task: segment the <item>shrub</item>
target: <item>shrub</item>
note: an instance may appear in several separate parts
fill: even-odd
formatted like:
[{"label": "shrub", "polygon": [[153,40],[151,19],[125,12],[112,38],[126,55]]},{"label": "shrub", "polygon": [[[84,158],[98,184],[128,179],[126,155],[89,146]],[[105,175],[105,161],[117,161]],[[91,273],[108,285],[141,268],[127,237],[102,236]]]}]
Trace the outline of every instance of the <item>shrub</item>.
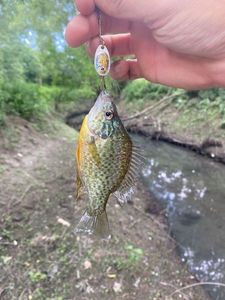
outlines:
[{"label": "shrub", "polygon": [[56,102],[62,103],[66,103],[83,100],[90,99],[94,99],[96,96],[96,92],[93,88],[89,86],[85,86],[85,87],[70,89],[72,88],[61,88],[60,91],[60,95],[59,95],[55,98],[56,100]]},{"label": "shrub", "polygon": [[125,88],[123,89],[122,96],[125,100],[129,102],[131,101],[142,100],[142,101],[159,99],[160,98],[167,93],[170,89],[166,87],[161,85],[153,84],[143,79],[137,79],[127,84]]},{"label": "shrub", "polygon": [[40,117],[43,113],[47,113],[51,108],[53,104],[56,91],[54,88],[41,86],[31,83],[21,82],[17,82],[6,89],[9,91],[9,97],[4,98],[4,109],[7,113],[19,115],[24,118],[29,120],[34,119]]}]

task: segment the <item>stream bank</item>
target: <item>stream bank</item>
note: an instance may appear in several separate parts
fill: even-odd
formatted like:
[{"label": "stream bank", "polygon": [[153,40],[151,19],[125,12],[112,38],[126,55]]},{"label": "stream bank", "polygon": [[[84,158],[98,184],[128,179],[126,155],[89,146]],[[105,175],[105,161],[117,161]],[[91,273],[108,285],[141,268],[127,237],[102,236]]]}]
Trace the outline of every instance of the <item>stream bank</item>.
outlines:
[{"label": "stream bank", "polygon": [[121,104],[121,110],[124,117],[124,123],[128,131],[132,133],[140,134],[146,137],[149,137],[154,140],[160,140],[179,146],[184,147],[191,150],[220,162],[225,163],[225,130],[218,125],[223,121],[219,118],[212,124],[210,124],[210,119],[207,119],[207,114],[200,119],[198,117],[199,112],[193,109],[183,109],[183,111],[176,108],[174,104],[165,100],[164,106],[157,106],[157,101],[150,105],[150,109],[145,109],[146,113],[130,111],[131,117],[127,117],[127,113],[124,106],[124,103]]},{"label": "stream bank", "polygon": [[10,118],[7,128],[0,133],[0,195],[1,209],[0,232],[0,295],[3,300],[31,299],[40,300],[52,299],[62,300],[107,299],[173,300],[180,299],[207,300],[207,296],[201,287],[191,287],[184,291],[179,293],[180,288],[196,283],[194,277],[188,272],[186,267],[180,260],[176,253],[176,242],[167,234],[167,226],[163,215],[158,209],[150,208],[154,214],[146,213],[147,204],[154,202],[151,195],[140,183],[133,202],[120,208],[114,199],[109,200],[108,212],[113,238],[107,243],[90,239],[86,237],[77,237],[73,235],[73,230],[79,219],[85,204],[82,200],[77,204],[74,199],[75,190],[74,149],[77,132],[58,120],[51,120],[51,126],[45,126],[44,131],[37,130],[37,126],[18,118]]},{"label": "stream bank", "polygon": [[138,79],[127,83],[124,88],[123,84],[120,95],[121,100],[120,104],[120,108],[126,122],[127,128],[133,132],[138,132],[154,139],[158,139],[184,147],[186,147],[199,153],[220,161],[224,163],[225,151],[225,101],[225,89],[221,88],[188,91],[180,89],[171,88],[158,84],[154,84],[142,79]]}]

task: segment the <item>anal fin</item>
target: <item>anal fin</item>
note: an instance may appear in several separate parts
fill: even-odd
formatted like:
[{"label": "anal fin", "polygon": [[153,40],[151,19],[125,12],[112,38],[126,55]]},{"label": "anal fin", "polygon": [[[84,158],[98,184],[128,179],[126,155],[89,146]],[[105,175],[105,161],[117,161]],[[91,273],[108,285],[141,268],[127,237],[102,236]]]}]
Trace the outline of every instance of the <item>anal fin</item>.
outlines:
[{"label": "anal fin", "polygon": [[132,197],[136,190],[137,179],[138,179],[141,167],[143,165],[144,159],[143,155],[141,154],[141,150],[138,146],[134,145],[132,145],[132,152],[129,169],[128,170],[118,190],[113,193],[113,194],[117,199],[120,205],[121,205],[130,201],[131,201]]}]

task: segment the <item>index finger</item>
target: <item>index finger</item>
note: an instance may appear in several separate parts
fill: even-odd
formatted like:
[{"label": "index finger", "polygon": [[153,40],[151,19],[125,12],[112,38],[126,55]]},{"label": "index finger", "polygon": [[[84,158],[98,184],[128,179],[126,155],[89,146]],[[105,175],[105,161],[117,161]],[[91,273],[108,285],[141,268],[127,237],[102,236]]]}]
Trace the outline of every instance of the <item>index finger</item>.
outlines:
[{"label": "index finger", "polygon": [[[88,41],[92,38],[97,36],[99,33],[99,27],[97,14],[95,12],[87,16],[79,15],[72,19],[69,23],[66,29],[65,37],[69,45],[73,47],[77,47]],[[115,33],[129,33],[130,29],[130,21],[121,20],[111,17],[102,14],[102,34]]]}]

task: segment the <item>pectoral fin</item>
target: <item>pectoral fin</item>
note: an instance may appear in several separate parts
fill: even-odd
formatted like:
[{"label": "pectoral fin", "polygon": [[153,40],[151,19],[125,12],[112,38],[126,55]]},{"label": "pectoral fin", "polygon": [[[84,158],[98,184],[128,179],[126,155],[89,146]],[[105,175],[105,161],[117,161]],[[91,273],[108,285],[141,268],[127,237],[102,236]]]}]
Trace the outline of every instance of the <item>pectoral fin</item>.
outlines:
[{"label": "pectoral fin", "polygon": [[75,199],[78,200],[79,200],[82,194],[82,182],[78,173],[77,172],[76,181],[76,186]]},{"label": "pectoral fin", "polygon": [[100,164],[100,158],[96,145],[94,137],[92,137],[91,136],[90,141],[88,145],[88,148],[89,152],[92,156],[92,157],[98,167]]},{"label": "pectoral fin", "polygon": [[80,169],[79,165],[80,159],[80,145],[78,140],[78,142],[76,152],[76,191],[75,196],[76,200],[79,200],[80,197],[82,193],[81,194],[81,189],[83,185],[82,181],[80,177]]}]

